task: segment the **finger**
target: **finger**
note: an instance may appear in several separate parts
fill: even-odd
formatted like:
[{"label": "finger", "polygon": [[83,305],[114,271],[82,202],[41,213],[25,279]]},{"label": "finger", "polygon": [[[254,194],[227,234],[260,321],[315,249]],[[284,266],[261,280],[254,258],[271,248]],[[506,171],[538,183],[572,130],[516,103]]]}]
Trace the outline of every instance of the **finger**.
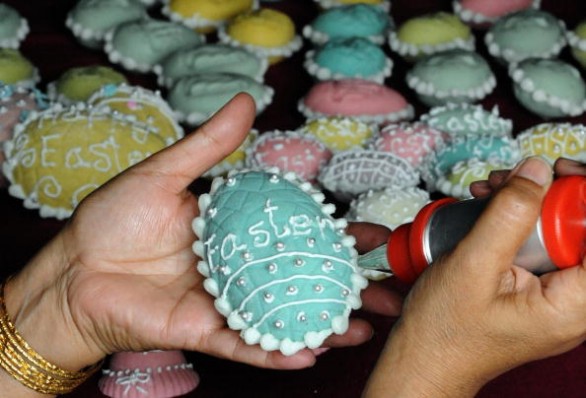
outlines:
[{"label": "finger", "polygon": [[221,331],[215,331],[209,335],[203,346],[199,346],[195,350],[204,352],[219,357],[263,368],[278,369],[300,369],[312,366],[315,362],[315,355],[308,349],[304,349],[292,355],[287,356],[278,351],[264,351],[259,344],[251,345],[246,344],[236,331],[226,329]]},{"label": "finger", "polygon": [[489,180],[478,180],[480,181],[475,181],[471,183],[469,187],[471,195],[474,197],[482,197],[490,195],[493,191],[493,190],[488,181]]},{"label": "finger", "polygon": [[512,170],[494,170],[489,173],[488,180],[488,182],[491,188],[494,190],[498,189],[506,180],[509,175],[511,171]]},{"label": "finger", "polygon": [[379,283],[371,282],[368,287],[361,292],[361,297],[363,305],[362,308],[367,311],[387,316],[397,316],[401,313],[402,303],[402,299],[400,295]]},{"label": "finger", "polygon": [[239,93],[208,121],[194,132],[167,148],[155,154],[139,166],[141,172],[174,177],[166,188],[176,192],[180,192],[207,170],[235,150],[242,142],[251,129],[255,114],[254,101],[248,94]]},{"label": "finger", "polygon": [[332,334],[326,339],[323,345],[332,348],[354,346],[362,344],[370,340],[373,335],[373,328],[367,321],[360,319],[351,319],[349,325],[348,329],[343,335]]},{"label": "finger", "polygon": [[361,253],[363,253],[374,249],[386,243],[391,231],[383,225],[365,222],[350,222],[346,230],[347,233],[353,235],[356,239],[356,243],[355,248]]},{"label": "finger", "polygon": [[[463,264],[467,265],[468,270],[484,278],[491,278],[495,280],[512,265],[515,255],[534,227],[539,215],[542,200],[552,180],[551,168],[547,162],[537,157],[533,157],[521,162],[511,173],[503,186],[491,200],[487,208],[476,223],[473,229],[456,248],[457,253],[462,256]],[[487,286],[492,286],[489,279]]]},{"label": "finger", "polygon": [[565,158],[558,158],[554,164],[554,169],[555,173],[559,176],[578,175],[586,176],[586,164],[573,160]]}]

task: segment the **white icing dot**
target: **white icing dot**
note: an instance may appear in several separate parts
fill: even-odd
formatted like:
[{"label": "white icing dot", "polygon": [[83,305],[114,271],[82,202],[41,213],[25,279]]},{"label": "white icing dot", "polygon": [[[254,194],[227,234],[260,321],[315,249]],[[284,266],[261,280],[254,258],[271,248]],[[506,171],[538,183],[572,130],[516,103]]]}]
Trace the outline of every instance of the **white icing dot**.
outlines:
[{"label": "white icing dot", "polygon": [[301,266],[305,265],[305,261],[302,259],[298,258],[296,259],[295,259],[294,263],[296,267],[301,267]]},{"label": "white icing dot", "polygon": [[318,292],[318,293],[323,291],[324,290],[323,286],[324,285],[318,284],[314,286],[314,291]]},{"label": "white icing dot", "polygon": [[284,326],[284,322],[282,320],[278,320],[274,322],[274,326],[279,329],[282,329]]},{"label": "white icing dot", "polygon": [[319,316],[321,320],[326,321],[330,318],[330,316],[328,312],[326,311],[322,311],[324,312],[321,312]]},{"label": "white icing dot", "polygon": [[278,267],[277,266],[276,264],[272,263],[267,266],[267,271],[268,269],[269,273],[274,273],[276,272]]}]

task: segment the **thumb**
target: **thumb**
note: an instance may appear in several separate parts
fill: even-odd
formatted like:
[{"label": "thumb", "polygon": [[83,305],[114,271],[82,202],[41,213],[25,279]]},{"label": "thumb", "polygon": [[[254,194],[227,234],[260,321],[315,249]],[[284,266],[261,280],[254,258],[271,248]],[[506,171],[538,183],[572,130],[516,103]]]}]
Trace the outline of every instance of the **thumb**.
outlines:
[{"label": "thumb", "polygon": [[[550,165],[538,156],[526,159],[517,165],[511,172],[505,183],[494,196],[470,233],[465,237],[457,248],[458,256],[463,259],[464,266],[477,277],[484,280],[491,279],[496,282],[503,273],[510,268],[518,251],[529,236],[536,224],[541,210],[541,203],[552,181],[552,170]],[[493,286],[489,280],[486,286]]]},{"label": "thumb", "polygon": [[240,93],[233,98],[209,120],[195,131],[189,134],[169,147],[155,154],[141,164],[140,163],[141,172],[170,176],[174,177],[167,182],[171,184],[168,188],[174,192],[180,192],[207,170],[227,156],[239,146],[250,131],[255,115],[254,101],[251,96],[245,93]]}]

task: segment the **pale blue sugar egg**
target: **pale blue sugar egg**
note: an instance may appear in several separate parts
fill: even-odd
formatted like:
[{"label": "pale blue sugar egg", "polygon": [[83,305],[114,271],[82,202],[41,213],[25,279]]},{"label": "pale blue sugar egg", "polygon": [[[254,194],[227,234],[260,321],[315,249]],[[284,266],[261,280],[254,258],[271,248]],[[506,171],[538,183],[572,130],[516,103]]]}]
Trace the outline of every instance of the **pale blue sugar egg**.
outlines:
[{"label": "pale blue sugar egg", "polygon": [[305,347],[314,348],[320,346],[326,337],[333,333],[341,334],[347,330],[350,311],[361,306],[359,293],[366,285],[366,280],[358,273],[353,238],[344,233],[346,220],[332,218],[333,205],[322,205],[323,195],[308,183],[301,183],[291,174],[282,175],[261,171],[247,171],[214,180],[211,194],[200,197],[200,216],[194,220],[193,227],[199,239],[194,245],[194,250],[201,259],[197,269],[207,278],[204,284],[206,290],[216,297],[215,304],[219,312],[226,316],[230,327],[241,331],[242,338],[249,344],[259,343],[264,350],[279,350],[288,356]]}]

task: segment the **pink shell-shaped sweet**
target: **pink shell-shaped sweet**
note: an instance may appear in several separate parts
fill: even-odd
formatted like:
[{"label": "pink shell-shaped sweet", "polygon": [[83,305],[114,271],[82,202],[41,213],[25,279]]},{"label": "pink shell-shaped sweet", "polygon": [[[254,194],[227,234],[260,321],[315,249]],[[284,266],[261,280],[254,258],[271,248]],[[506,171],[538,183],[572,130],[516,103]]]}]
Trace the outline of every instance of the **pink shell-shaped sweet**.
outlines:
[{"label": "pink shell-shaped sweet", "polygon": [[400,93],[383,84],[359,79],[346,79],[335,81],[325,81],[316,83],[299,103],[298,108],[306,117],[337,116],[355,117],[363,121],[379,123],[392,122],[411,119],[413,115],[413,108]]},{"label": "pink shell-shaped sweet", "polygon": [[98,384],[102,393],[113,398],[142,398],[146,397],[161,398],[169,398],[183,395],[196,388],[199,383],[199,376],[193,369],[192,365],[185,362],[185,358],[182,352],[177,350],[170,351],[122,352],[113,354],[110,360],[110,369],[103,369],[103,375]]},{"label": "pink shell-shaped sweet", "polygon": [[513,12],[515,12],[523,10],[533,6],[534,0],[493,0],[489,1],[483,0],[461,0],[460,3],[463,8],[482,15],[486,17],[497,18]]},{"label": "pink shell-shaped sweet", "polygon": [[441,146],[444,142],[445,134],[423,123],[401,123],[399,124],[390,124],[386,126],[367,144],[367,148],[391,153],[408,161],[413,167],[419,168],[424,158]]},{"label": "pink shell-shaped sweet", "polygon": [[293,172],[302,179],[312,182],[314,182],[321,168],[328,162],[332,155],[331,151],[315,137],[291,131],[282,132],[277,130],[261,134],[247,151],[247,162],[249,167],[263,168],[276,167],[283,172]]},{"label": "pink shell-shaped sweet", "polygon": [[454,11],[463,22],[477,28],[487,28],[499,19],[509,14],[531,8],[539,9],[541,0],[454,0],[452,2]]}]

